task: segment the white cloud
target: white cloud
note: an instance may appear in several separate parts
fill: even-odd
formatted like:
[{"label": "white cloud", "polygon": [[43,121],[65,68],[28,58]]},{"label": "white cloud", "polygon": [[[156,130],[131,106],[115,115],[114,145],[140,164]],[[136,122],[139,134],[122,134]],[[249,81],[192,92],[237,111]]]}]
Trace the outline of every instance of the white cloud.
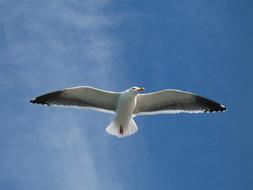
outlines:
[{"label": "white cloud", "polygon": [[[120,19],[115,19],[105,13],[102,9],[110,5],[110,1],[99,0],[95,1],[75,1],[42,1],[37,4],[32,1],[26,1],[21,4],[17,2],[6,11],[2,12],[0,21],[5,35],[5,51],[0,58],[3,62],[1,80],[1,85],[10,93],[19,93],[17,100],[20,106],[12,111],[18,119],[7,118],[4,124],[12,127],[16,132],[11,134],[13,138],[5,139],[7,143],[6,152],[6,159],[2,161],[3,166],[7,162],[15,165],[15,169],[7,171],[2,180],[18,184],[21,189],[25,189],[35,177],[39,186],[43,187],[43,181],[51,178],[54,189],[69,189],[73,190],[84,189],[105,189],[109,186],[116,189],[122,189],[120,184],[109,179],[118,179],[109,161],[106,167],[111,169],[108,173],[108,179],[101,179],[96,167],[96,152],[90,144],[94,141],[96,131],[102,134],[96,140],[101,147],[100,156],[107,157],[107,142],[103,137],[105,126],[105,115],[91,112],[80,112],[75,110],[71,111],[58,109],[48,109],[37,106],[31,107],[27,101],[29,96],[55,89],[75,85],[93,85],[113,90],[112,86],[117,86],[110,73],[115,73],[115,65],[122,47],[119,41],[109,34],[108,29],[120,23]],[[38,144],[34,145],[24,143],[24,139]],[[22,132],[20,127],[34,135],[32,136]],[[2,111],[8,113],[10,106],[5,106]],[[1,9],[7,8],[7,2]],[[45,168],[43,164],[45,159],[47,163]],[[39,152],[34,155],[32,151]],[[32,184],[35,189],[36,184]],[[31,163],[27,161],[28,157]]]}]

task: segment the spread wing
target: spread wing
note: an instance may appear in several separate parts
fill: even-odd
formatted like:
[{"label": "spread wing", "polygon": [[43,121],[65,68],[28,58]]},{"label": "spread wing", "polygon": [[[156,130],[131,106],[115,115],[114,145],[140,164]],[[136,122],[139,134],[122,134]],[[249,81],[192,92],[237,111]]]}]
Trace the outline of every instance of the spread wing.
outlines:
[{"label": "spread wing", "polygon": [[134,109],[134,114],[146,115],[147,114],[171,113],[179,113],[183,112],[188,113],[214,112],[221,112],[226,110],[226,108],[222,105],[216,102],[200,96],[191,93],[178,90],[168,90],[170,89],[146,94],[141,94],[137,95],[137,102],[135,110]]},{"label": "spread wing", "polygon": [[114,112],[116,109],[118,99],[120,95],[120,93],[106,91],[86,86],[82,86],[78,87],[74,87],[52,92],[36,97],[30,101],[31,103],[38,104],[45,104],[49,106],[53,105],[56,106],[70,106],[88,108],[94,109],[107,112]]}]

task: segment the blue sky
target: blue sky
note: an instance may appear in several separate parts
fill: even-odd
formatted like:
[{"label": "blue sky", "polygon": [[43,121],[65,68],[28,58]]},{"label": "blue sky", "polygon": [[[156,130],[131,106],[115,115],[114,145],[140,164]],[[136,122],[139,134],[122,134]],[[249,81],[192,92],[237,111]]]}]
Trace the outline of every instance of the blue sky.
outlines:
[{"label": "blue sky", "polygon": [[[114,190],[137,189],[210,190],[236,190],[240,189],[249,190],[253,189],[253,137],[252,118],[253,44],[252,1],[246,0],[203,1],[199,0],[142,1],[132,0],[115,1],[111,0],[51,0],[37,1],[27,0],[19,1],[15,0],[5,1],[1,0],[0,5],[0,85],[1,108],[0,113],[1,120],[0,129],[0,189],[72,190],[89,189],[95,190],[106,189]],[[113,91],[122,91],[132,86],[144,86],[147,92],[168,88],[174,88],[193,92],[213,99],[227,106],[229,111],[225,113],[209,114],[193,114],[142,116],[135,119],[139,129],[137,134],[128,138],[120,139],[110,136],[105,132],[105,128],[110,122],[112,115],[87,110],[52,108],[28,104],[31,98],[46,92],[76,85],[89,85]]]}]

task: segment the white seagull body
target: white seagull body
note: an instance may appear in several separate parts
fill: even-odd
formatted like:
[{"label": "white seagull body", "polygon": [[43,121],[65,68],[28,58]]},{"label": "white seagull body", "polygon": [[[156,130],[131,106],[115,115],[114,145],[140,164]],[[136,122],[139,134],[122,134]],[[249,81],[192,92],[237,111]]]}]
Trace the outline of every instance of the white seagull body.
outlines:
[{"label": "white seagull body", "polygon": [[125,137],[136,133],[138,129],[136,124],[133,119],[133,116],[138,115],[144,115],[166,113],[179,113],[183,112],[188,113],[217,112],[221,112],[226,111],[226,108],[222,105],[214,101],[208,99],[188,92],[177,90],[168,89],[152,93],[138,94],[139,92],[144,91],[145,88],[133,87],[123,92],[111,92],[87,86],[80,86],[56,91],[39,96],[30,101],[31,103],[44,104],[50,106],[70,106],[94,109],[107,112],[116,113],[116,114],[113,120],[105,130],[110,134],[119,137]]}]

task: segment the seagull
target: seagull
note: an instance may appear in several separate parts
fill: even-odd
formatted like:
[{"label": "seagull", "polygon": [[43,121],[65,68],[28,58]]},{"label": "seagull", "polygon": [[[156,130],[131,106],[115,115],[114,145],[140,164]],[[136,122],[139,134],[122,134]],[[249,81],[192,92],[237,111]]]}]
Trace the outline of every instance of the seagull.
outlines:
[{"label": "seagull", "polygon": [[151,93],[139,93],[144,91],[144,87],[132,87],[122,92],[116,92],[108,91],[88,86],[79,86],[77,87],[68,88],[52,92],[36,97],[30,101],[30,103],[37,104],[41,104],[49,106],[68,106],[73,107],[94,109],[100,111],[112,113],[116,113],[111,123],[107,126],[106,131],[110,134],[119,137],[124,137],[132,135],[138,131],[138,127],[133,119],[135,116],[142,115],[162,114],[183,113],[193,113],[216,112],[222,112],[226,111],[226,107],[214,101],[192,93],[184,91],[172,89],[167,89]]}]

